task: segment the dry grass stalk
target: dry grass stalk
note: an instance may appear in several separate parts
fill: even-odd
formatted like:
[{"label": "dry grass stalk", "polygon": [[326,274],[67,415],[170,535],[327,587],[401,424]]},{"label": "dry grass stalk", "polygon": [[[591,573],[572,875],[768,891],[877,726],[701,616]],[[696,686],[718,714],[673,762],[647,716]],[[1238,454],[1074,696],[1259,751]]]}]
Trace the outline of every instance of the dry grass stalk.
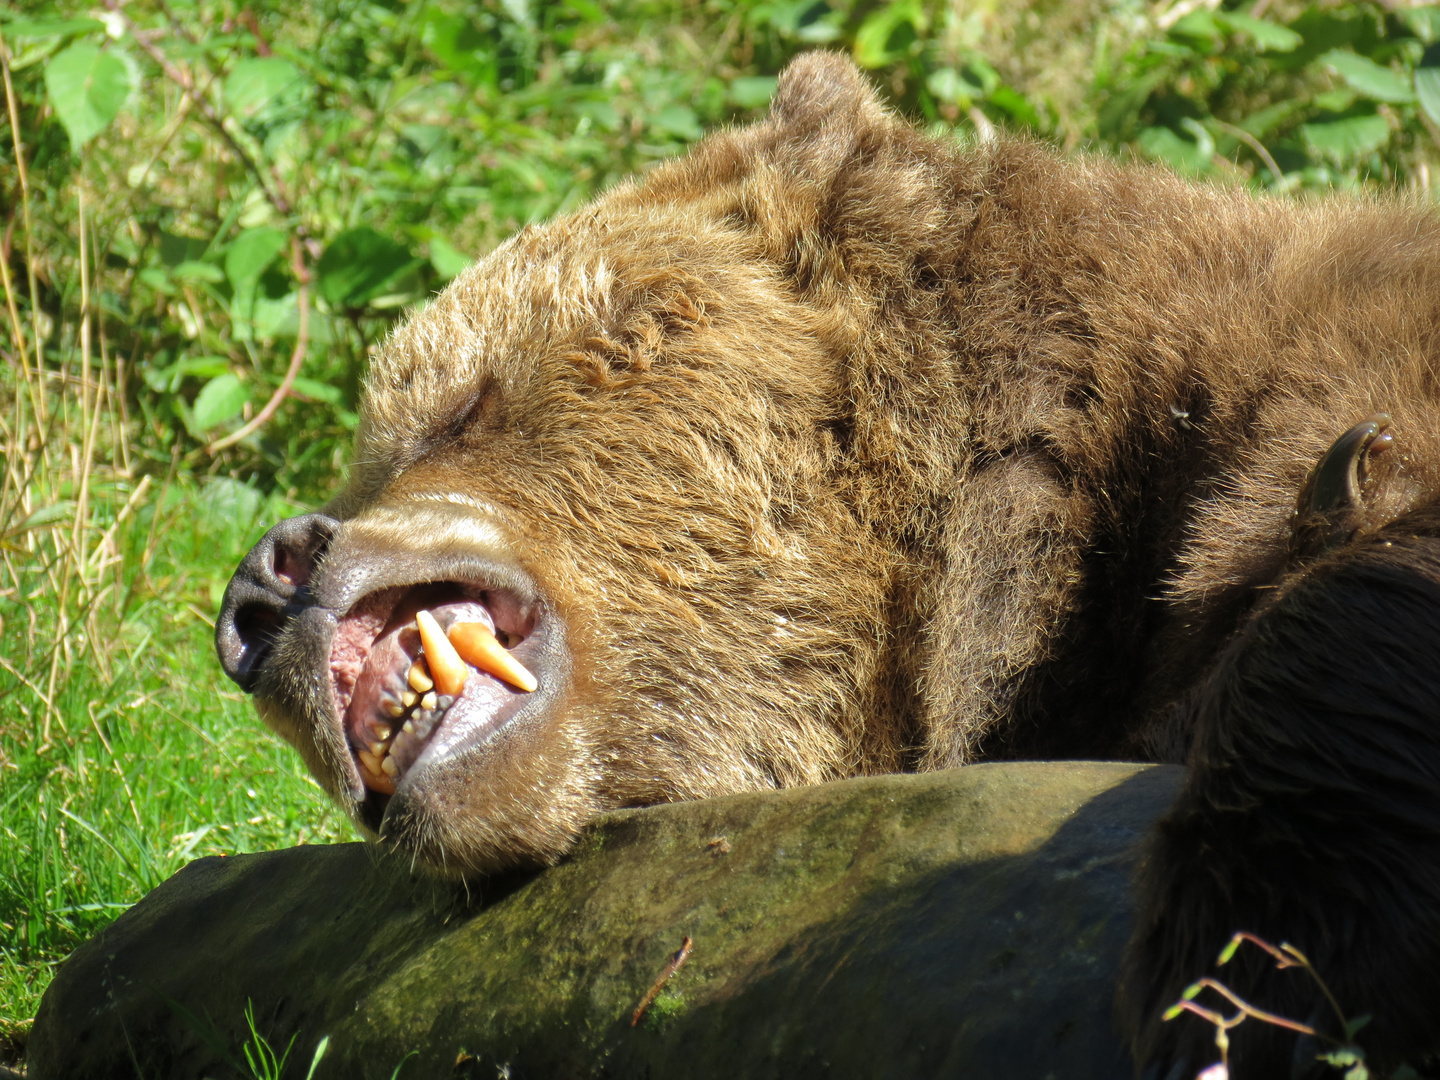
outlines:
[{"label": "dry grass stalk", "polygon": [[4,669],[15,680],[0,696],[19,695],[23,715],[39,715],[35,730],[6,732],[40,752],[57,736],[70,737],[73,706],[61,694],[70,665],[87,662],[108,680],[117,637],[112,624],[123,611],[126,534],[152,491],[151,478],[132,475],[123,397],[96,301],[96,274],[103,254],[96,240],[95,212],[83,180],[76,180],[79,232],[74,266],[79,280],[78,310],[73,327],[63,325],[47,354],[39,297],[28,170],[6,44],[0,37],[0,62],[21,195],[19,210],[28,292],[22,296],[6,250],[0,264],[8,333],[0,334],[10,376],[0,385],[0,597],[24,613],[24,622],[0,623],[5,649]]}]

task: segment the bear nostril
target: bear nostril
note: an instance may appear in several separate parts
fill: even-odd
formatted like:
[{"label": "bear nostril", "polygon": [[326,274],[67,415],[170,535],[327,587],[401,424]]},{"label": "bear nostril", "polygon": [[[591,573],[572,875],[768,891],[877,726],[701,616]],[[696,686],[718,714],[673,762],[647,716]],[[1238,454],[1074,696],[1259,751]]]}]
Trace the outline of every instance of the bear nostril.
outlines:
[{"label": "bear nostril", "polygon": [[260,653],[267,651],[273,643],[283,621],[282,613],[257,606],[238,610],[235,619],[236,629],[242,645],[241,668],[254,667]]},{"label": "bear nostril", "polygon": [[243,559],[227,589],[216,624],[216,649],[226,674],[246,692],[252,691],[259,674],[259,670],[290,616],[311,602],[310,583],[315,566],[339,523],[325,515],[314,514],[285,520],[270,530]]},{"label": "bear nostril", "polygon": [[247,692],[252,692],[261,667],[294,607],[269,590],[257,588],[252,583],[232,581],[216,622],[215,644],[225,674]]},{"label": "bear nostril", "polygon": [[284,584],[296,588],[307,584],[310,575],[311,559],[299,557],[287,547],[277,544],[274,549],[272,570],[276,578]]}]

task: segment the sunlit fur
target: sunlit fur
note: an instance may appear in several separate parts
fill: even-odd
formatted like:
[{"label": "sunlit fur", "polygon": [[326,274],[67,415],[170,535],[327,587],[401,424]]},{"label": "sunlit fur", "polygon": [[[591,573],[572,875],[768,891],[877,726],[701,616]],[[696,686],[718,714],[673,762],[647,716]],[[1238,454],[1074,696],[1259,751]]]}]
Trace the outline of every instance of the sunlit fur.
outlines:
[{"label": "sunlit fur", "polygon": [[[441,501],[503,524],[510,556],[538,582],[565,625],[574,671],[559,704],[512,751],[436,786],[428,813],[402,837],[433,865],[470,872],[554,859],[599,810],[1005,756],[1184,758],[1194,727],[1193,693],[1260,594],[1286,570],[1289,515],[1308,472],[1336,436],[1358,418],[1389,411],[1398,440],[1389,484],[1399,514],[1440,491],[1440,223],[1433,212],[1393,201],[1332,200],[1301,204],[1190,184],[1152,168],[1063,159],[1016,139],[965,146],[919,134],[887,112],[848,60],[812,53],[783,74],[770,118],[700,145],[569,217],[527,229],[463,274],[397,332],[375,360],[366,381],[352,480],[330,511],[344,522],[388,509],[396,551],[424,553],[427,507]],[[1207,926],[1232,927],[1224,888],[1185,884],[1201,854],[1172,852],[1159,940],[1136,960],[1131,1028],[1155,1030],[1159,1009],[1195,971],[1185,902],[1206,906]],[[1147,1054],[1198,1053],[1211,1035],[1194,1021],[1189,1051],[1146,1037]]]}]

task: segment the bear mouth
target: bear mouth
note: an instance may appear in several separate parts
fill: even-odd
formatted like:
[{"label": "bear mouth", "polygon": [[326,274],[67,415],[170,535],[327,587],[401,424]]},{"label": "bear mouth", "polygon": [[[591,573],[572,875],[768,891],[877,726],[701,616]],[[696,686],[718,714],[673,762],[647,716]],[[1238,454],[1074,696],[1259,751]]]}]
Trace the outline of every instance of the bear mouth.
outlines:
[{"label": "bear mouth", "polygon": [[457,692],[432,674],[425,651],[417,621],[427,611],[442,633],[463,624],[482,627],[517,665],[543,687],[545,680],[545,622],[541,605],[505,587],[475,582],[436,582],[380,589],[359,599],[339,621],[331,645],[330,674],[336,709],[349,755],[353,789],[364,792],[357,809],[362,824],[378,833],[391,799],[421,778],[428,767],[492,737],[519,713],[531,695],[501,663],[464,661],[463,684]]}]

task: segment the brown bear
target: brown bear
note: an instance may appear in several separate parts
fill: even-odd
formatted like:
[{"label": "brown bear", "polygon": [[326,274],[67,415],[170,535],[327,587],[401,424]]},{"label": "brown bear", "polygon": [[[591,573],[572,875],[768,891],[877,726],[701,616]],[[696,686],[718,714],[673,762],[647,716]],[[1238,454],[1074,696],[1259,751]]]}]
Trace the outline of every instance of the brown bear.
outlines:
[{"label": "brown bear", "polygon": [[[524,230],[464,274],[393,336],[368,372],[350,483],[324,512],[280,523],[251,551],[228,589],[216,635],[223,666],[359,824],[444,874],[470,875],[555,860],[600,810],[885,772],[1036,756],[1189,761],[1187,788],[1154,835],[1140,876],[1141,909],[1119,1000],[1141,1070],[1157,1078],[1187,1076],[1214,1058],[1213,1032],[1198,1020],[1161,1024],[1160,1014],[1238,928],[1305,947],[1347,1010],[1371,1013],[1372,1063],[1423,1057],[1440,1041],[1440,614],[1440,217],[1397,201],[1281,202],[1005,139],[967,146],[921,135],[889,113],[848,60],[821,52],[786,68],[767,121],[711,136],[689,154],[553,223]],[[1331,1031],[1336,1021],[1306,979],[1240,958],[1226,980],[1267,1007]],[[1252,1022],[1234,1031],[1234,1075],[1271,1078],[1314,1058],[1292,1035]],[[496,661],[444,655],[443,639],[479,625]]]}]

